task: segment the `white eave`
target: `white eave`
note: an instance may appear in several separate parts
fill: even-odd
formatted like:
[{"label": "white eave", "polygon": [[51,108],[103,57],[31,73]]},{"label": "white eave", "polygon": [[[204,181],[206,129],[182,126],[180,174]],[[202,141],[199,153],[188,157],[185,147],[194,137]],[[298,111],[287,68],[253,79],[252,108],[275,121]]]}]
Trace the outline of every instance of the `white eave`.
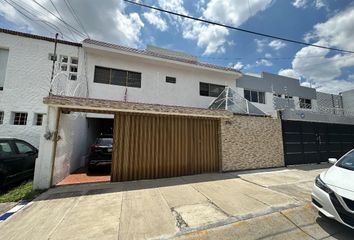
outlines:
[{"label": "white eave", "polygon": [[[204,70],[218,72],[220,73],[234,75],[238,79],[242,74],[238,71],[234,69],[205,63],[195,62],[185,62],[181,59],[168,59],[172,57],[164,56],[154,56],[142,50],[127,48],[125,49],[131,49],[132,51],[128,50],[99,45],[98,44],[85,42],[86,40],[81,44],[83,48],[114,53],[130,56],[136,57],[144,59],[157,61],[167,63],[175,64],[181,66],[185,66],[199,69]],[[122,47],[120,46],[116,45],[117,47]]]}]

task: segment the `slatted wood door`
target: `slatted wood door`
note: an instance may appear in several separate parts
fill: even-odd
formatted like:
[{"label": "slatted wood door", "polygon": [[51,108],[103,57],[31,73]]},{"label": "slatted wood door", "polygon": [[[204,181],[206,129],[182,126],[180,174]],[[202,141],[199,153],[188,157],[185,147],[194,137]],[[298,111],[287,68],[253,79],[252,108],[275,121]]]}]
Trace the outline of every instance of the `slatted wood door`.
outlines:
[{"label": "slatted wood door", "polygon": [[115,115],[114,130],[114,137],[112,160],[111,181],[123,181],[169,177],[219,171],[220,162],[219,159],[219,121],[214,119],[196,118],[191,118],[179,116],[149,115],[125,113],[120,113]]}]

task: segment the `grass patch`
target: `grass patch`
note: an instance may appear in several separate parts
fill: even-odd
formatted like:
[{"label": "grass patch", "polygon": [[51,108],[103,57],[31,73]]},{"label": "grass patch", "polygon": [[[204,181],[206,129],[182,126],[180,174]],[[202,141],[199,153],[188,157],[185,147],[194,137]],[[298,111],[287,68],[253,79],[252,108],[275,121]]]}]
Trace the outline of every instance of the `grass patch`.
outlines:
[{"label": "grass patch", "polygon": [[11,189],[4,193],[0,193],[0,203],[9,202],[17,202],[21,200],[32,200],[43,192],[45,191],[41,190],[34,190],[32,189],[33,185],[33,181],[26,181],[28,182],[23,182],[22,184]]}]

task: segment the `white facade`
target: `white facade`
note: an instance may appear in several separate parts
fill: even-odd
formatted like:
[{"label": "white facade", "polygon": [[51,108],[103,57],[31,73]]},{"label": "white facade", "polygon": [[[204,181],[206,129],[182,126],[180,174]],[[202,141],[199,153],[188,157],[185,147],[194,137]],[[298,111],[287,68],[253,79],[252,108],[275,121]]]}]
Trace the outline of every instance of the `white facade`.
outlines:
[{"label": "white facade", "polygon": [[[191,64],[181,63],[156,57],[147,57],[142,55],[113,50],[108,48],[99,48],[95,46],[84,44],[84,48],[87,55],[87,76],[89,84],[89,97],[94,98],[123,101],[125,99],[130,102],[135,102],[194,107],[207,108],[215,98],[206,96],[200,96],[199,82],[201,82],[233,87],[235,84],[235,80],[241,75],[233,71],[226,71],[209,68],[204,68]],[[141,73],[141,88],[137,88],[103,84],[94,82],[94,76],[95,66],[105,67],[115,69],[126,70]],[[166,76],[172,77],[176,77],[176,83],[170,83],[166,82]]]},{"label": "white facade", "polygon": [[[39,137],[41,133],[41,126],[35,124],[35,118],[36,114],[46,114],[47,108],[43,103],[43,97],[47,96],[49,92],[50,80],[52,68],[52,61],[48,60],[48,55],[54,51],[54,42],[0,32],[0,49],[4,49],[8,50],[8,57],[6,67],[5,79],[2,92],[0,89],[0,111],[4,113],[3,124],[0,125],[0,137],[15,137],[29,142],[38,148],[39,144]],[[57,52],[58,56],[62,55],[78,57],[79,51],[79,47],[76,46],[58,43]],[[13,125],[14,112],[28,113],[26,125]],[[58,65],[55,69],[58,70]]]}]

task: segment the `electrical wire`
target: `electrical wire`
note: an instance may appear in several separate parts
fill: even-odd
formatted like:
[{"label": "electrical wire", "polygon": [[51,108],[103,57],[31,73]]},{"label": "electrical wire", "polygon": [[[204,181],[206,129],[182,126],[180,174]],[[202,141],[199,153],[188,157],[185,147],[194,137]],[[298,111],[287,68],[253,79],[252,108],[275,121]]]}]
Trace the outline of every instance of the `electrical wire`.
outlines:
[{"label": "electrical wire", "polygon": [[74,18],[76,21],[81,27],[89,39],[90,39],[90,37],[83,24],[80,20],[80,19],[76,13],[74,9],[71,5],[69,1],[65,0],[64,1],[67,7],[71,12],[74,17]]},{"label": "electrical wire", "polygon": [[[52,23],[42,19],[39,19],[38,15],[39,16],[43,14],[43,13],[35,9],[34,9],[26,4],[22,3],[23,6],[20,5],[20,3],[16,2],[13,0],[10,1],[18,7],[22,9],[30,15],[35,18],[38,18],[36,19],[30,19],[33,21],[37,21],[45,23],[47,25],[51,25],[48,27],[50,27],[56,31],[56,32],[60,33],[62,39],[64,36],[64,35],[62,31],[61,31],[59,27]],[[78,41],[66,35],[65,36],[72,41]],[[31,10],[29,10],[25,9],[27,8]],[[26,8],[24,7],[25,5],[26,7]],[[37,15],[37,16],[35,15],[36,13]]]},{"label": "electrical wire", "polygon": [[65,21],[61,19],[41,4],[36,1],[37,0],[31,0],[34,2],[43,9],[59,20],[59,21],[64,23],[65,25],[69,27],[79,35],[82,37],[86,37],[87,36],[80,31],[74,27],[69,24]]},{"label": "electrical wire", "polygon": [[[57,8],[52,0],[50,0],[51,3],[57,13],[62,20],[64,20],[63,16],[61,15]],[[66,26],[65,26],[71,34],[74,39],[75,37],[76,42],[77,40],[74,34],[70,28]]]},{"label": "electrical wire", "polygon": [[[54,35],[57,32],[60,32],[60,30],[50,25],[47,21],[41,20],[36,20],[32,18],[26,14],[15,5],[13,4],[17,4],[15,2],[11,2],[7,0],[3,0],[18,12],[26,18],[44,28],[52,34]],[[38,23],[42,23],[46,25],[47,27],[41,25]],[[50,28],[51,29],[52,29],[56,32],[53,32]],[[50,29],[47,28],[48,26]]]},{"label": "electrical wire", "polygon": [[128,3],[147,8],[162,12],[180,17],[185,18],[204,23],[223,27],[238,31],[244,32],[249,34],[261,36],[265,37],[279,40],[293,43],[308,46],[320,48],[325,49],[342,52],[350,53],[354,53],[354,51],[330,47],[328,47],[316,44],[312,44],[288,38],[277,36],[259,32],[249,30],[241,28],[231,26],[224,24],[219,23],[208,20],[202,19],[195,17],[171,11],[156,7],[141,3],[129,0],[122,0]]}]

